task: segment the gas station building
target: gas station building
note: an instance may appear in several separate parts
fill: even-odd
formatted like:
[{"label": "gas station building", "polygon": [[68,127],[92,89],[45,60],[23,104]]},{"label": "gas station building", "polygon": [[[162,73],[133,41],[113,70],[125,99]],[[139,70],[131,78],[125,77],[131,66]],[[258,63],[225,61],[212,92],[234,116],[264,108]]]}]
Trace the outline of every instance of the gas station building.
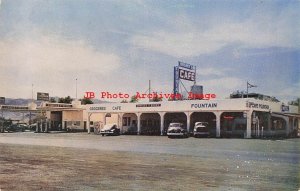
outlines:
[{"label": "gas station building", "polygon": [[107,103],[86,105],[87,119],[87,130],[89,134],[91,131],[90,123],[91,119],[95,120],[94,115],[101,114],[102,118],[96,117],[101,124],[106,124],[108,119],[114,116],[115,122],[120,127],[122,134],[131,131],[136,131],[136,134],[141,135],[145,134],[150,135],[164,135],[168,126],[172,122],[178,122],[182,123],[186,126],[188,131],[192,132],[195,122],[208,122],[211,134],[215,137],[240,137],[247,138],[267,136],[277,136],[288,137],[298,132],[300,115],[297,106],[287,106],[280,102],[274,102],[249,98],[237,98],[239,99],[200,100],[166,101],[158,102],[136,103]]}]

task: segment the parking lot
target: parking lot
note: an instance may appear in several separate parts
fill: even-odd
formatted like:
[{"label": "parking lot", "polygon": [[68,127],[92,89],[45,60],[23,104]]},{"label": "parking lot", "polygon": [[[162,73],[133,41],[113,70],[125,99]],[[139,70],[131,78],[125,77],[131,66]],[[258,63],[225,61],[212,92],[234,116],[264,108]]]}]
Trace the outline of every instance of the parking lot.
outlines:
[{"label": "parking lot", "polygon": [[0,191],[7,190],[298,190],[300,179],[300,139],[270,140],[248,139],[212,139],[203,138],[197,139],[192,137],[185,139],[169,139],[165,136],[107,136],[103,137],[98,135],[82,133],[51,133],[39,134],[31,132],[11,133],[0,134]]}]

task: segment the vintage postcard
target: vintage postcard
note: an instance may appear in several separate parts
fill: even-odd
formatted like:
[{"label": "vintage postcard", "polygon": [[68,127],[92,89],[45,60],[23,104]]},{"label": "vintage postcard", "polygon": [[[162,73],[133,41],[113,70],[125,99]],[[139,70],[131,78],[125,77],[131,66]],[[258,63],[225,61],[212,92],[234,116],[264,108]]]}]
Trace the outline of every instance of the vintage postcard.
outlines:
[{"label": "vintage postcard", "polygon": [[300,0],[96,0],[0,0],[0,191],[25,190],[212,190],[300,190],[300,4]]}]

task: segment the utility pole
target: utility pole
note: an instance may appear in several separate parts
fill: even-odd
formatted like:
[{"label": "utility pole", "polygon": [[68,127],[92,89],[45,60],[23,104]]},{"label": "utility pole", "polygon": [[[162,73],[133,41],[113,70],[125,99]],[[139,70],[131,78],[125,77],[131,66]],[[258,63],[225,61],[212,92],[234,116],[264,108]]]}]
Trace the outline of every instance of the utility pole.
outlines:
[{"label": "utility pole", "polygon": [[77,77],[76,79],[76,102],[77,100]]},{"label": "utility pole", "polygon": [[32,85],[32,103],[33,101],[33,83]]},{"label": "utility pole", "polygon": [[[33,124],[32,123],[32,118],[31,114],[32,114],[30,110],[29,115],[29,125]],[[34,102],[33,97],[33,82],[32,85],[32,104],[31,102],[32,106]]]},{"label": "utility pole", "polygon": [[297,98],[298,104],[298,113],[300,113],[300,98]]}]

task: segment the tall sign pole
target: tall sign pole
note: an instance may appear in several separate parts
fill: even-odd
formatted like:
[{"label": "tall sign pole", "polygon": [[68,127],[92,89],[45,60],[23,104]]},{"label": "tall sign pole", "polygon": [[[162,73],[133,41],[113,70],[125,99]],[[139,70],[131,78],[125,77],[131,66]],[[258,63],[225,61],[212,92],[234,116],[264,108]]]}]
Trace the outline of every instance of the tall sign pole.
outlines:
[{"label": "tall sign pole", "polygon": [[248,97],[248,88],[249,88],[248,84],[249,84],[247,80],[247,99]]},{"label": "tall sign pole", "polygon": [[248,89],[254,87],[258,87],[255,85],[250,84],[247,80],[247,99],[248,97]]},{"label": "tall sign pole", "polygon": [[[149,80],[149,94],[150,96],[151,91],[151,80]],[[149,95],[149,103],[151,101],[150,97]]]},{"label": "tall sign pole", "polygon": [[177,99],[175,98],[176,96],[179,92],[179,70],[178,66],[174,66],[174,81],[173,92],[174,96],[173,100]]},{"label": "tall sign pole", "polygon": [[[195,74],[194,85],[196,85],[196,76]],[[194,66],[194,71],[196,75],[196,66]]]}]

